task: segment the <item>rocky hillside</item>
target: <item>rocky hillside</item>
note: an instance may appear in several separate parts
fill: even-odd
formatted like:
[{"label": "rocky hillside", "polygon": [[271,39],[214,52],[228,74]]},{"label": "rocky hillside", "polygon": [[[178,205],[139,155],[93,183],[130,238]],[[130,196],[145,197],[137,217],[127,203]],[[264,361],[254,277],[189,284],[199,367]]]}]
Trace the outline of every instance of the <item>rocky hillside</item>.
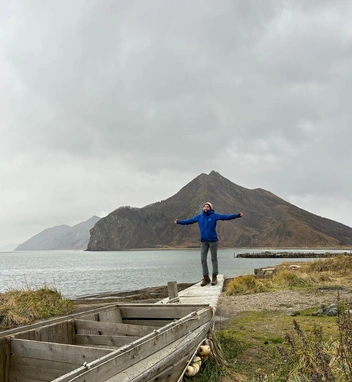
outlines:
[{"label": "rocky hillside", "polygon": [[248,189],[233,183],[213,170],[209,175],[201,174],[184,187],[175,195],[166,200],[149,205],[142,208],[124,207],[119,208],[100,220],[90,231],[91,235],[87,249],[91,251],[120,250],[144,248],[167,248],[171,247],[190,248],[199,246],[199,232],[197,224],[186,226],[174,225],[174,218],[185,219],[200,213],[205,200],[213,202],[215,211],[223,214],[243,212],[244,218],[230,221],[218,222],[219,247],[313,247],[336,246],[352,244],[352,228],[334,221],[312,214],[293,205],[263,189]]},{"label": "rocky hillside", "polygon": [[54,226],[54,227],[46,229],[23,243],[19,245],[15,248],[15,251],[34,250],[79,250],[86,249],[90,236],[89,231],[100,218],[95,215],[88,220],[71,227],[67,225]]}]

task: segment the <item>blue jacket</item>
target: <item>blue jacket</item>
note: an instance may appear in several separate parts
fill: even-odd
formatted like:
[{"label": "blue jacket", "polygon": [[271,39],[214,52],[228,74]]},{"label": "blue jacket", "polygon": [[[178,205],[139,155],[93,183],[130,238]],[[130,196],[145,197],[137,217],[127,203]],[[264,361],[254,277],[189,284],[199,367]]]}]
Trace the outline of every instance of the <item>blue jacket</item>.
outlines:
[{"label": "blue jacket", "polygon": [[219,220],[230,220],[235,219],[241,216],[238,214],[232,214],[228,215],[222,214],[216,214],[214,210],[210,210],[206,212],[202,210],[202,213],[187,220],[179,220],[176,224],[186,225],[193,224],[197,222],[199,226],[200,232],[200,239],[202,242],[205,241],[213,242],[218,241],[218,238],[216,230],[216,222]]}]

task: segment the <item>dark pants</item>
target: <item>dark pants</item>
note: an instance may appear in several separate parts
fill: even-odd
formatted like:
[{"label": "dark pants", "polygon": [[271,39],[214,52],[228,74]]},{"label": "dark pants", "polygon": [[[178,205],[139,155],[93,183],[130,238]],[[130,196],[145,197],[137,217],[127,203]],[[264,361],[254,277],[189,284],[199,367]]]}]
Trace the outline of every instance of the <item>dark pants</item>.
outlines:
[{"label": "dark pants", "polygon": [[204,241],[206,242],[201,242],[201,260],[203,276],[209,276],[209,272],[207,262],[207,255],[210,248],[211,255],[212,269],[212,274],[217,275],[218,275],[218,269],[217,250],[217,246],[218,242],[212,242]]}]

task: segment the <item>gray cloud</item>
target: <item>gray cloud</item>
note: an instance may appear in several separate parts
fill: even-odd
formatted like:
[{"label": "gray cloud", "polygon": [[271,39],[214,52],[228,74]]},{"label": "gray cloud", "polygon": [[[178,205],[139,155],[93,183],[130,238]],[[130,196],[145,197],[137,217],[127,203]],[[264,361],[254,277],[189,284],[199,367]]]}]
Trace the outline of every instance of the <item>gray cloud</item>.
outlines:
[{"label": "gray cloud", "polygon": [[0,0],[0,111],[2,115],[0,149],[0,168],[3,227],[0,243],[23,241],[49,226],[65,223],[75,224],[95,214],[101,216],[122,205],[140,206],[167,198],[200,173],[215,170],[236,183],[249,188],[265,188],[310,211],[350,225],[352,209],[349,148],[352,136],[348,123],[351,119],[352,5],[347,1],[207,1],[65,1],[17,1],[10,4]]}]

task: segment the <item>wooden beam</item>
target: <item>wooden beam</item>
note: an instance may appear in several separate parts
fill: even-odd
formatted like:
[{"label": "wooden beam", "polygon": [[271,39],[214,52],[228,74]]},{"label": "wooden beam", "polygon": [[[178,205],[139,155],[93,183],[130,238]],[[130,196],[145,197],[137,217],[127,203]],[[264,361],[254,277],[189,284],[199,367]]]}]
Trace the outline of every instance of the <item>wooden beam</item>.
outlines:
[{"label": "wooden beam", "polygon": [[98,331],[102,334],[109,335],[122,335],[143,336],[153,332],[156,328],[153,326],[138,325],[126,324],[107,322],[95,321],[83,320],[77,319],[75,322],[77,334],[81,334],[80,331],[83,330],[87,330]]},{"label": "wooden beam", "polygon": [[98,346],[105,346],[109,347],[116,348],[123,346],[132,342],[140,338],[139,336],[128,336],[102,335],[98,335],[76,334],[76,340],[77,344],[81,345]]},{"label": "wooden beam", "polygon": [[10,352],[10,339],[6,337],[2,337],[1,339],[0,337],[0,382],[9,382],[8,377],[9,379]]}]

